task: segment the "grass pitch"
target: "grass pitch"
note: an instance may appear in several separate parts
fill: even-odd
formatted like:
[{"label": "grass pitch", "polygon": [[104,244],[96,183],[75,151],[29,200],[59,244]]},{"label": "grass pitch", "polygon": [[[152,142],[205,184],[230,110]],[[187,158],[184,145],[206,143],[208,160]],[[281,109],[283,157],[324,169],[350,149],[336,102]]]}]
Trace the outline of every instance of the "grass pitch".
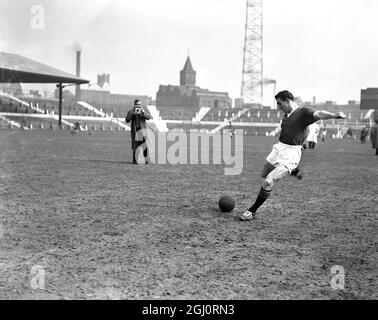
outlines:
[{"label": "grass pitch", "polygon": [[[329,140],[318,144],[314,151],[305,150],[302,163],[307,175],[300,182],[289,176],[276,185],[271,197],[261,209],[257,221],[239,222],[236,215],[253,204],[261,183],[260,173],[264,160],[277,138],[244,137],[244,165],[242,175],[225,177],[222,165],[131,165],[130,134],[123,132],[93,132],[91,136],[81,132],[73,137],[66,131],[3,131],[0,135],[0,299],[359,299],[378,298],[377,249],[377,193],[378,160],[370,145],[361,145],[356,141]],[[331,288],[331,269],[335,264],[345,268],[345,290],[336,290]],[[45,290],[31,288],[31,267],[41,265],[45,271]],[[225,193],[235,198],[237,206],[233,213],[221,213],[217,207],[218,198]]]}]

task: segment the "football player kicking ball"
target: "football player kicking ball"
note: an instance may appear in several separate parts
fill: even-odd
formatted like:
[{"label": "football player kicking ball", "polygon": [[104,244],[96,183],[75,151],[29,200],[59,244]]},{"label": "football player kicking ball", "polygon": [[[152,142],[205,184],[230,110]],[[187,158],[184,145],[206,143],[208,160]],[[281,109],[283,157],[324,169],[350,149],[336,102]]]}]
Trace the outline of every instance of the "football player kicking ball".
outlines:
[{"label": "football player kicking ball", "polygon": [[301,176],[300,172],[297,168],[301,158],[301,149],[307,135],[307,126],[319,120],[338,119],[345,119],[345,114],[341,112],[337,113],[330,113],[326,111],[315,111],[309,108],[298,106],[294,99],[293,94],[288,91],[281,91],[275,96],[277,103],[277,107],[285,114],[281,123],[281,131],[278,143],[273,146],[273,150],[267,157],[261,176],[265,179],[255,202],[252,206],[240,216],[240,220],[245,221],[251,220],[255,218],[257,211],[262,204],[270,197],[273,185],[286,176],[291,174],[300,178]]}]

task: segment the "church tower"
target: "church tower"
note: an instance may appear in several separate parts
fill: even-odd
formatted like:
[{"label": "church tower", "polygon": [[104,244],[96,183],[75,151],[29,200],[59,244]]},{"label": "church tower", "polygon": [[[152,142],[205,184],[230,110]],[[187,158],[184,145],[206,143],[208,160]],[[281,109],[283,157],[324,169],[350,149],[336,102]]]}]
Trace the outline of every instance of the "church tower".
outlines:
[{"label": "church tower", "polygon": [[180,86],[187,86],[194,87],[196,84],[196,71],[193,69],[189,56],[188,56],[184,67],[182,71],[180,71]]}]

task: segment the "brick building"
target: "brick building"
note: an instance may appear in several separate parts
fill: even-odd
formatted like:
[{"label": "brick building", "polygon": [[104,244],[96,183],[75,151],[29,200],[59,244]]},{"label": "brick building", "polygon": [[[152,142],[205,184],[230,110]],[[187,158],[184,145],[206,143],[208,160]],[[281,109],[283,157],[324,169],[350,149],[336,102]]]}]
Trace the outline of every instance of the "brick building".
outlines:
[{"label": "brick building", "polygon": [[170,107],[198,109],[202,107],[209,107],[214,108],[227,109],[232,107],[232,101],[227,92],[223,92],[211,91],[207,89],[203,89],[197,86],[196,85],[196,72],[193,68],[190,58],[188,57],[185,63],[183,70],[180,71],[180,85],[160,85],[156,97],[156,103],[157,107]]},{"label": "brick building", "polygon": [[97,83],[88,85],[87,87],[80,90],[80,99],[86,102],[95,106],[107,107],[111,107],[121,111],[122,109],[126,110],[133,106],[134,100],[137,99],[141,100],[143,105],[148,105],[152,104],[152,98],[146,95],[119,94],[111,93],[110,88],[110,74],[102,74],[97,76]]},{"label": "brick building", "polygon": [[368,110],[373,109],[378,110],[378,88],[369,88],[361,90],[361,104],[360,106],[361,110]]}]

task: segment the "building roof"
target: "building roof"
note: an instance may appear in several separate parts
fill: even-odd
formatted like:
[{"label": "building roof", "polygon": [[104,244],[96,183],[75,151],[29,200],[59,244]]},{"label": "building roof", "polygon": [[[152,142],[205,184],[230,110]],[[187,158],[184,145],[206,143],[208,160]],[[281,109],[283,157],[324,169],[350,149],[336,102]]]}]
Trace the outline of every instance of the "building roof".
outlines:
[{"label": "building roof", "polygon": [[202,96],[216,95],[219,96],[227,96],[228,98],[228,92],[212,91],[208,89],[204,89],[198,88],[197,90],[197,88],[193,90],[195,90],[197,95]]},{"label": "building roof", "polygon": [[183,71],[188,72],[194,72],[194,69],[193,69],[191,61],[189,56],[188,56],[184,66]]},{"label": "building roof", "polygon": [[188,87],[184,86],[174,85],[160,85],[159,87],[159,91],[168,91],[166,90],[173,91],[177,90],[179,91],[181,96],[184,95],[186,95],[191,96],[193,92],[193,88]]},{"label": "building roof", "polygon": [[0,52],[0,82],[5,83],[68,83],[81,84],[88,83],[89,81],[76,76],[25,57],[15,54]]},{"label": "building roof", "polygon": [[96,91],[109,92],[110,90],[111,89],[107,89],[103,87],[102,87],[96,83],[90,83],[85,87],[81,88],[81,90],[86,91]]},{"label": "building roof", "polygon": [[210,96],[215,95],[228,98],[228,92],[211,91],[208,89],[203,89],[199,87],[196,86],[192,87],[187,86],[169,85],[160,85],[159,90],[177,90],[179,91],[181,96],[185,95],[190,96],[194,94],[198,95],[199,96]]}]

